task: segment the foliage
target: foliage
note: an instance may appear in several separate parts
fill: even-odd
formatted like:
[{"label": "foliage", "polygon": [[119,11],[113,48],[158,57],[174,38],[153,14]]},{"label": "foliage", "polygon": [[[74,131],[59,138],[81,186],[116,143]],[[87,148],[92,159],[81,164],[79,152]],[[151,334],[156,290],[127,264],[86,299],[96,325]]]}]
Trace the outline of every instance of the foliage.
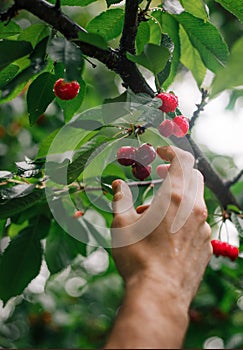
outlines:
[{"label": "foliage", "polygon": [[[228,107],[233,109],[237,100],[242,96],[243,77],[242,73],[243,7],[242,1],[207,0],[155,1],[126,1],[126,7],[118,0],[62,0],[60,12],[55,7],[56,1],[39,2],[43,8],[35,9],[35,1],[16,1],[12,5],[7,2],[0,15],[0,201],[0,298],[3,303],[0,316],[0,344],[4,347],[78,347],[94,348],[102,346],[113,321],[122,296],[122,283],[111,257],[109,229],[112,219],[111,201],[112,197],[111,183],[116,177],[128,181],[138,205],[149,200],[159,181],[154,169],[160,160],[155,161],[151,178],[144,182],[135,182],[130,169],[119,166],[115,158],[118,148],[128,143],[137,146],[145,141],[154,145],[177,144],[178,140],[162,138],[156,129],[164,116],[159,109],[160,103],[155,96],[159,91],[169,90],[185,70],[190,71],[203,97],[190,121],[192,127],[208,101],[229,89],[231,97]],[[205,277],[190,310],[191,322],[185,342],[185,348],[201,348],[207,338],[215,336],[223,339],[226,347],[236,348],[243,345],[242,286],[243,262],[241,257],[234,263],[224,258],[213,257],[206,272]],[[207,160],[200,162],[204,154],[198,152],[199,166],[206,179],[205,199],[209,213],[209,223],[214,228],[213,236],[226,229],[235,231],[242,252],[242,229],[243,185],[241,175],[229,183],[223,168],[212,170],[207,165],[213,162],[217,155],[207,152]],[[53,85],[58,78],[78,81],[80,85],[79,95],[72,101],[62,101],[53,94]],[[139,5],[132,20],[126,13],[135,2]],[[214,76],[209,87],[205,85],[205,78],[208,73]],[[196,153],[191,135],[187,135],[186,142]],[[78,209],[85,214],[78,219],[73,216]],[[231,159],[224,158],[225,162],[236,169]],[[154,92],[147,82],[156,87]]]}]

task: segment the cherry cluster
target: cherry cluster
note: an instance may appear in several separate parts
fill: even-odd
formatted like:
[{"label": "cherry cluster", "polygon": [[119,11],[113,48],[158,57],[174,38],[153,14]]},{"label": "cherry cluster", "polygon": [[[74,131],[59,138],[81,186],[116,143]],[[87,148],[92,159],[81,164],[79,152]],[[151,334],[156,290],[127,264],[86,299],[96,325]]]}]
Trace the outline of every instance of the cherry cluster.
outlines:
[{"label": "cherry cluster", "polygon": [[[173,135],[179,138],[180,137],[184,137],[188,132],[189,128],[189,124],[188,120],[185,116],[181,115],[176,115],[172,120],[170,119],[166,119],[159,125],[158,129],[161,135],[165,137],[169,137],[169,136]],[[172,93],[171,93],[161,92],[163,93],[159,93],[156,97],[160,98],[162,102],[162,106],[158,108],[163,112],[168,113],[175,112],[176,109],[178,105],[178,97]]]},{"label": "cherry cluster", "polygon": [[152,145],[148,143],[144,143],[139,147],[137,148],[129,146],[124,146],[120,148],[117,152],[117,160],[121,165],[126,166],[132,166],[132,172],[135,177],[140,180],[144,180],[151,174],[152,168],[150,164],[156,157],[156,152]]},{"label": "cherry cluster", "polygon": [[235,246],[228,244],[230,243],[219,241],[221,240],[212,240],[211,242],[213,249],[213,251],[214,255],[218,257],[219,256],[229,257],[232,261],[236,260],[239,254],[239,249]]},{"label": "cherry cluster", "polygon": [[54,94],[58,97],[63,100],[71,100],[75,98],[79,92],[80,86],[78,82],[77,81],[65,82],[63,78],[59,78],[55,83],[53,89]]}]

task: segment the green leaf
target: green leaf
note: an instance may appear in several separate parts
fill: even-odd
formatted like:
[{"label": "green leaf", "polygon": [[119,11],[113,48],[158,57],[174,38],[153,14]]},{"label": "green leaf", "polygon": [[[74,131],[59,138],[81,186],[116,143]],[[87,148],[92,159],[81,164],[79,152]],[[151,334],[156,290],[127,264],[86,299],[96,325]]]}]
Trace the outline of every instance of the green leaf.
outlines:
[{"label": "green leaf", "polygon": [[149,44],[145,45],[144,50],[142,54],[136,56],[131,54],[127,52],[127,58],[133,62],[134,62],[143,66],[150,70],[155,74],[156,74],[163,70],[168,60],[170,54],[168,49],[162,46],[160,46],[152,44]]},{"label": "green leaf", "polygon": [[65,66],[65,74],[64,78],[68,81],[76,80],[80,75],[83,68],[84,61],[83,59],[82,52],[75,45],[64,38],[54,38],[51,42],[47,50],[49,54],[53,61],[58,62],[62,62]]},{"label": "green leaf", "polygon": [[0,60],[0,70],[4,68],[16,60],[31,53],[32,49],[31,43],[24,41],[23,41],[1,40],[3,41],[0,41],[0,53],[1,51]]},{"label": "green leaf", "polygon": [[109,7],[113,4],[116,4],[121,2],[123,0],[106,0],[107,6],[108,7]]},{"label": "green leaf", "polygon": [[16,97],[23,89],[27,83],[33,76],[35,73],[34,67],[30,66],[15,76],[8,84],[4,85],[2,89],[0,104],[6,103]]},{"label": "green leaf", "polygon": [[[88,5],[98,0],[62,0],[61,3],[62,6],[78,6],[83,7]],[[48,0],[49,3],[55,4],[56,2],[56,0]]]},{"label": "green leaf", "polygon": [[201,0],[180,0],[181,5],[182,5],[185,10],[185,11],[190,13],[194,16],[200,18],[204,19],[202,20],[207,20],[208,18],[207,12],[203,1]]},{"label": "green leaf", "polygon": [[44,72],[35,79],[31,84],[28,90],[27,97],[27,101],[29,117],[30,124],[33,125],[41,114],[45,112],[45,111],[48,106],[52,101],[54,99],[53,86],[57,78],[52,74],[48,72]]},{"label": "green leaf", "polygon": [[163,32],[168,34],[174,44],[174,49],[168,62],[165,68],[165,72],[160,73],[158,76],[159,81],[162,85],[165,90],[169,87],[174,80],[175,76],[176,76],[180,60],[180,47],[179,30],[179,26],[177,22],[171,15],[167,13],[163,13],[160,11],[156,11],[154,14],[155,17],[161,25]]},{"label": "green leaf", "polygon": [[210,96],[213,97],[226,89],[234,88],[234,87],[243,85],[242,59],[243,51],[243,38],[240,38],[233,46],[228,62],[227,66],[217,72],[212,84],[212,91]]},{"label": "green leaf", "polygon": [[44,200],[45,196],[44,195],[44,191],[42,190],[34,190],[33,192],[26,196],[20,198],[16,198],[9,200],[0,200],[0,219],[3,219],[8,218],[23,211],[24,210],[30,208],[37,203],[38,203]]},{"label": "green leaf", "polygon": [[26,196],[32,192],[34,191],[35,185],[28,184],[24,183],[26,184],[19,184],[9,188],[1,190],[0,192],[0,196],[2,200],[17,198],[23,197]]},{"label": "green leaf", "polygon": [[227,110],[233,110],[235,107],[235,105],[237,101],[240,97],[243,97],[243,91],[242,89],[240,90],[234,90],[231,92],[228,104],[226,107]]},{"label": "green leaf", "polygon": [[16,75],[19,70],[19,68],[18,66],[14,64],[11,64],[5,68],[1,71],[0,72],[0,89],[1,89],[11,81]]},{"label": "green leaf", "polygon": [[61,98],[56,97],[56,99],[62,110],[63,110],[65,122],[67,122],[71,120],[77,110],[78,110],[82,103],[85,95],[85,85],[86,87],[84,80],[81,78],[80,78],[76,80],[78,81],[80,85],[80,89],[78,94],[74,99],[66,101],[64,100],[59,99]]},{"label": "green leaf", "polygon": [[224,40],[218,30],[212,24],[201,19],[195,17],[188,13],[185,12],[179,15],[173,15],[174,18],[182,25],[188,36],[192,44],[198,51],[206,67],[215,73],[226,64],[228,57],[228,49],[226,44]]},{"label": "green leaf", "polygon": [[47,156],[45,155],[47,155],[52,142],[60,130],[61,129],[56,129],[58,130],[55,130],[44,138],[41,143],[39,149],[37,156],[37,159],[42,158]]},{"label": "green leaf", "polygon": [[0,171],[0,179],[2,180],[10,178],[14,177],[13,176],[13,174],[11,172],[7,171]]},{"label": "green leaf", "polygon": [[242,0],[214,0],[223,6],[226,9],[230,12],[234,14],[241,22],[242,24],[243,22],[243,5]]},{"label": "green leaf", "polygon": [[0,241],[3,236],[4,232],[4,231],[6,224],[7,220],[5,218],[4,220],[0,220]]},{"label": "green leaf", "polygon": [[84,216],[83,220],[87,226],[87,229],[88,227],[90,233],[93,238],[101,247],[106,248],[109,244],[109,243],[102,235],[93,224],[92,222],[89,222]]},{"label": "green leaf", "polygon": [[19,34],[19,33],[21,29],[18,24],[12,21],[7,24],[7,25],[3,22],[0,23],[0,39],[4,39],[15,35]]},{"label": "green leaf", "polygon": [[87,43],[102,49],[106,50],[108,47],[108,45],[106,41],[101,35],[92,33],[80,32],[79,31],[78,37],[82,42]]},{"label": "green leaf", "polygon": [[206,69],[196,48],[192,46],[192,45],[185,31],[182,26],[180,26],[180,30],[181,50],[181,61],[183,65],[189,69],[192,73],[196,81],[199,88],[202,84],[206,74]]},{"label": "green leaf", "polygon": [[72,237],[67,233],[54,221],[51,226],[46,242],[45,255],[46,262],[49,270],[52,275],[59,272],[65,268],[72,263],[75,257],[79,254],[86,255],[86,245],[83,243]]},{"label": "green leaf", "polygon": [[0,298],[3,300],[4,304],[12,297],[21,294],[33,278],[36,277],[40,269],[42,257],[42,250],[39,236],[35,234],[35,231],[33,227],[28,227],[12,240],[4,251],[0,261]]},{"label": "green leaf", "polygon": [[147,44],[149,42],[150,36],[150,27],[148,22],[141,22],[139,25],[136,37],[136,51],[137,55],[141,54],[143,51],[145,44]]},{"label": "green leaf", "polygon": [[103,12],[99,15],[91,20],[88,24],[86,28],[88,32],[89,32],[101,35],[104,39],[108,41],[113,39],[117,37],[121,34],[123,26],[124,12],[122,9],[117,8],[115,9],[110,9],[104,12]]},{"label": "green leaf", "polygon": [[38,42],[39,42],[50,34],[50,31],[47,25],[43,24],[33,24],[23,30],[22,30],[18,37],[18,40],[21,41],[29,41],[34,48]]}]

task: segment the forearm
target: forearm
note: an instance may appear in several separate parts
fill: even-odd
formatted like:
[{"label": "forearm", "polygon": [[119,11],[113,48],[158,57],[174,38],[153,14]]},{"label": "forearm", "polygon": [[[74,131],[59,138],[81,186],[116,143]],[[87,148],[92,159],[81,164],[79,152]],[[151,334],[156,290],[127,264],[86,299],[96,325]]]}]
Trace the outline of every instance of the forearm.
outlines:
[{"label": "forearm", "polygon": [[107,349],[113,349],[118,348],[123,349],[130,348],[134,349],[149,348],[181,348],[188,324],[188,307],[180,299],[180,293],[167,283],[167,281],[150,279],[144,278],[127,284],[123,303],[120,309],[109,339],[105,347]]}]

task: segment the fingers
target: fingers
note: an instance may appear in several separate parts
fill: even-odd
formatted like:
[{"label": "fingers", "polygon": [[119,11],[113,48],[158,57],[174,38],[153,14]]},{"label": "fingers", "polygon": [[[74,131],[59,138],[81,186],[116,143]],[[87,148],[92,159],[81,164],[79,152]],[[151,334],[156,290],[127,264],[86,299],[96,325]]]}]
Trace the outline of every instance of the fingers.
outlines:
[{"label": "fingers", "polygon": [[136,214],[136,212],[133,205],[133,199],[132,194],[129,187],[124,181],[120,180],[116,180],[112,182],[112,187],[114,194],[112,205],[114,216],[120,215],[135,214]]}]

